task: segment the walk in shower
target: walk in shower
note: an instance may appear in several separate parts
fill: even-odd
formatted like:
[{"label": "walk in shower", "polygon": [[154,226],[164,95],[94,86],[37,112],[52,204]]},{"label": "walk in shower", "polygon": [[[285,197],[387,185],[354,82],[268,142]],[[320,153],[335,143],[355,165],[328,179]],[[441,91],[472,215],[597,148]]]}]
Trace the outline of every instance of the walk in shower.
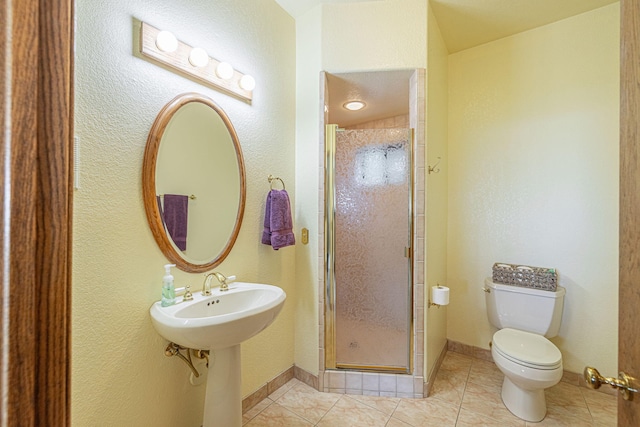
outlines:
[{"label": "walk in shower", "polygon": [[[425,293],[425,127],[426,101],[424,89],[425,69],[410,69],[334,74],[323,72],[321,78],[322,129],[321,133],[320,192],[322,259],[318,277],[320,310],[319,323],[319,389],[325,392],[418,398],[423,397],[428,389],[425,379]],[[348,110],[344,104],[353,99],[365,101],[367,107],[355,112]]]},{"label": "walk in shower", "polygon": [[338,130],[337,125],[328,125],[326,130],[325,187],[326,288],[325,321],[326,368],[411,374],[412,370],[412,288],[413,188],[412,162],[413,132],[407,128]]}]

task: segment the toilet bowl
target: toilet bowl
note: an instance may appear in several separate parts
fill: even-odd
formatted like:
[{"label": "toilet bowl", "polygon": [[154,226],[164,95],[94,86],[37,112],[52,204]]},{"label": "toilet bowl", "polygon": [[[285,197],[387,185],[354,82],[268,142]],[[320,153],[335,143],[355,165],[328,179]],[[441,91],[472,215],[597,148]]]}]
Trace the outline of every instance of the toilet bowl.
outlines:
[{"label": "toilet bowl", "polygon": [[504,328],[495,333],[493,337],[492,354],[494,362],[505,376],[503,383],[501,396],[504,404],[513,414],[522,419],[532,422],[539,422],[546,416],[546,404],[544,390],[557,384],[561,379],[563,374],[562,359],[561,354],[557,347],[543,336],[510,328]]},{"label": "toilet bowl", "polygon": [[540,422],[546,416],[546,406],[544,390],[557,384],[563,376],[562,355],[560,351],[547,337],[552,337],[558,334],[561,322],[565,289],[559,286],[555,292],[493,283],[488,277],[485,281],[485,291],[488,318],[491,324],[499,329],[493,336],[491,350],[495,364],[505,376],[503,382],[501,395],[504,404],[514,415],[526,421]]}]

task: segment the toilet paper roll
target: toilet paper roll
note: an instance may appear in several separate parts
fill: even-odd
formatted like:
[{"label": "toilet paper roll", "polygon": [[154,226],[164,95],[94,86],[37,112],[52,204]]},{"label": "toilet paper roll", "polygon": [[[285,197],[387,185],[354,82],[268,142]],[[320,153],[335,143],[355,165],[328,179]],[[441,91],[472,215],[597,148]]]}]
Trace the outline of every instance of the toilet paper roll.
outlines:
[{"label": "toilet paper roll", "polygon": [[449,305],[449,288],[444,286],[433,286],[431,289],[431,302],[435,304],[442,305]]}]

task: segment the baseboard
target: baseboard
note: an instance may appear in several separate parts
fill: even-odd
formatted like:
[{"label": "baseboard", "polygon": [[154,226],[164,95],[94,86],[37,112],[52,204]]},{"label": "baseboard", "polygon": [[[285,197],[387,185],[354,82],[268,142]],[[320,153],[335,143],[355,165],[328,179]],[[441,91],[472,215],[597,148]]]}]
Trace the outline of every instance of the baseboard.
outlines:
[{"label": "baseboard", "polygon": [[[469,345],[449,340],[448,339],[447,348],[450,351],[466,355],[476,358],[493,362],[493,359],[491,355],[491,350],[484,349]],[[562,380],[560,381],[573,385],[586,388],[589,388],[582,374],[572,372],[564,370]],[[617,395],[617,390],[609,387],[602,387],[596,390],[609,395]]]},{"label": "baseboard", "polygon": [[441,351],[427,379],[427,382],[424,383],[424,388],[423,395],[425,398],[429,396],[435,380],[436,376],[444,358],[448,350],[448,342],[446,342]]},{"label": "baseboard", "polygon": [[453,352],[473,357],[479,359],[494,362],[490,350],[485,349],[449,340],[447,342],[447,350]]},{"label": "baseboard", "polygon": [[294,365],[294,378],[319,391],[319,377],[310,373],[299,367]]},{"label": "baseboard", "polygon": [[277,375],[271,380],[266,383],[257,390],[243,399],[242,404],[242,412],[244,413],[252,408],[257,404],[262,401],[278,389],[289,381],[294,378],[310,386],[317,390],[319,382],[317,375],[314,375],[294,365]]}]

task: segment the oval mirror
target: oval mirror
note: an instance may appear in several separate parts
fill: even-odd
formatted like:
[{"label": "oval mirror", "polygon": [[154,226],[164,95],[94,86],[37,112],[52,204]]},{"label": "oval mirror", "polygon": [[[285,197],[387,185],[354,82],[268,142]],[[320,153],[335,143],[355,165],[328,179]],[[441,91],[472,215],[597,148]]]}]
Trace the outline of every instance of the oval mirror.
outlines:
[{"label": "oval mirror", "polygon": [[153,236],[165,256],[181,270],[189,272],[205,272],[220,264],[227,256],[236,240],[243,217],[245,201],[245,171],[241,148],[233,125],[222,109],[207,97],[193,93],[177,96],[163,108],[153,124],[148,137],[144,156],[142,182],[145,211]]}]

